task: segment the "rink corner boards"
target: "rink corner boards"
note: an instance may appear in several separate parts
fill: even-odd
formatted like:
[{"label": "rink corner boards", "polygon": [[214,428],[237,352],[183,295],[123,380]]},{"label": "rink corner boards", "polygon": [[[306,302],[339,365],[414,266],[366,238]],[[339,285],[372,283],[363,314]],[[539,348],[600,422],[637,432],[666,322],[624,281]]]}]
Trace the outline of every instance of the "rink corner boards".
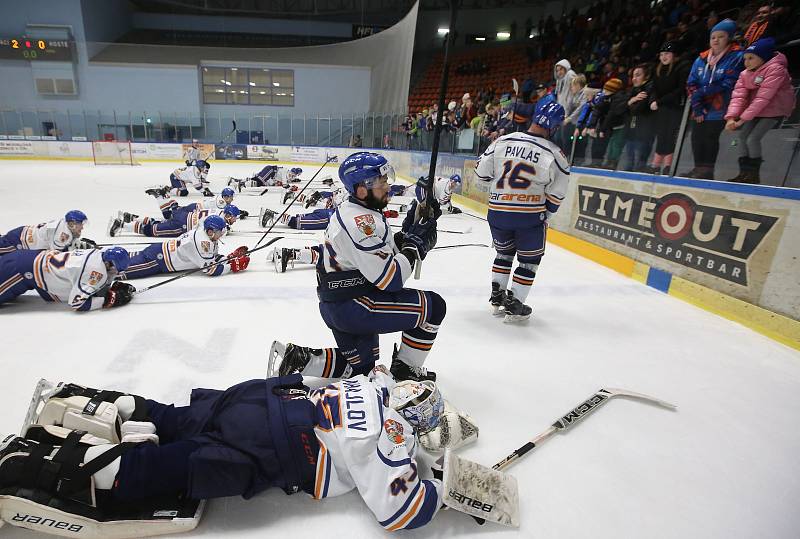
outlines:
[{"label": "rink corner boards", "polygon": [[[743,325],[789,347],[800,350],[800,322],[731,296],[698,284],[601,247],[589,242],[551,228],[547,235],[547,241],[649,286],[703,309]],[[485,205],[455,194],[458,204],[466,207],[485,217],[488,210]]]}]

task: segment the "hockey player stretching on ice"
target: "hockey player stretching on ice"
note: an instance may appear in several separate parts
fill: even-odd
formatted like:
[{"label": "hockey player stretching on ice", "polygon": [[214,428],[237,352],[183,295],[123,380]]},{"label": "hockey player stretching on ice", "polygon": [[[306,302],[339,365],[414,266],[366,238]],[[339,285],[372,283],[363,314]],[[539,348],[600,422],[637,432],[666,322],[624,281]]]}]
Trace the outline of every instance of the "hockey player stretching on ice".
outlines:
[{"label": "hockey player stretching on ice", "polygon": [[[323,192],[315,191],[307,200],[306,208],[324,198],[326,201],[326,207],[317,209],[308,213],[291,215],[287,213],[282,216],[279,223],[298,230],[324,230],[326,229],[335,210],[342,203],[347,200],[349,193],[344,189],[337,189],[336,191],[330,192]],[[274,220],[278,212],[266,208],[261,211],[260,223],[262,227],[267,228]],[[302,194],[297,201],[303,201]],[[286,195],[291,195],[294,193],[290,191]]]},{"label": "hockey player stretching on ice", "polygon": [[[457,186],[461,184],[462,180],[459,174],[454,174],[448,178],[437,176],[434,182],[434,196],[438,202],[443,213],[458,214],[463,211],[457,207],[452,205],[452,195]],[[395,196],[415,196],[416,186],[393,185],[390,191],[390,197]]]},{"label": "hockey player stretching on ice", "polygon": [[[478,429],[470,417],[447,404],[434,382],[405,381],[396,383],[383,368],[309,392],[300,375],[247,381],[224,390],[193,389],[189,406],[179,407],[113,391],[98,391],[73,384],[57,385],[35,401],[42,409],[25,428],[24,437],[10,436],[0,441],[0,506],[26,501],[26,511],[75,525],[88,524],[87,518],[109,524],[109,532],[120,529],[113,517],[153,499],[202,499],[240,495],[247,499],[274,486],[290,494],[302,491],[316,499],[334,497],[356,489],[380,525],[387,530],[413,529],[429,524],[442,504],[443,490],[440,466],[426,467],[420,457],[428,450],[437,452],[457,448],[477,439]],[[2,511],[9,523],[53,533],[47,526],[33,526],[13,517],[14,511]],[[147,535],[148,516],[140,509],[136,536]],[[73,431],[61,426],[71,420]],[[97,528],[102,537],[103,523]]]},{"label": "hockey player stretching on ice", "polygon": [[87,239],[81,239],[81,234],[87,219],[85,213],[79,210],[71,210],[61,219],[35,225],[17,227],[11,230],[4,235],[0,236],[0,256],[19,250],[29,249],[38,250],[42,249],[62,251],[77,249],[92,248],[97,245],[94,241]]},{"label": "hockey player stretching on ice", "polygon": [[195,228],[175,239],[153,244],[131,257],[130,265],[122,277],[128,279],[141,278],[157,274],[209,267],[205,272],[211,276],[218,276],[230,272],[236,273],[247,268],[250,258],[246,254],[248,248],[243,245],[230,254],[232,258],[225,263],[211,265],[227,257],[217,254],[218,240],[227,232],[226,221],[218,215],[212,215],[202,219]]},{"label": "hockey player stretching on ice", "polygon": [[112,283],[113,277],[127,269],[129,262],[129,254],[124,248],[116,246],[104,250],[92,249],[63,252],[42,250],[19,250],[0,258],[0,304],[10,301],[29,290],[35,290],[46,302],[67,302],[75,311],[86,311],[125,305],[131,300],[135,287],[117,280]]},{"label": "hockey player stretching on ice", "polygon": [[229,178],[228,185],[235,185],[239,191],[246,187],[288,186],[288,184],[296,181],[300,181],[298,177],[302,173],[302,169],[298,167],[287,169],[283,167],[272,165],[267,165],[260,171],[245,179]]},{"label": "hockey player stretching on ice", "polygon": [[210,169],[210,163],[204,160],[196,160],[189,165],[175,169],[170,176],[170,186],[166,188],[172,195],[181,197],[188,196],[189,192],[187,185],[192,185],[196,191],[200,192],[204,196],[212,198],[213,194],[207,187],[207,175]]},{"label": "hockey player stretching on ice", "polygon": [[[169,196],[169,187],[148,188],[145,193],[155,197],[159,204],[159,209],[164,219],[168,219],[172,218],[172,213],[180,207],[179,203]],[[200,202],[186,205],[182,207],[191,206],[193,209],[197,208],[210,210],[217,209],[222,209],[227,205],[233,203],[234,195],[234,190],[230,188],[224,188],[220,193],[214,197],[203,198]],[[125,223],[130,222],[139,216],[128,212],[120,211],[117,216]]]},{"label": "hockey player stretching on ice", "polygon": [[[480,158],[476,170],[477,178],[490,183],[488,220],[497,254],[492,267],[492,290],[490,301],[496,315],[505,315],[505,322],[511,322],[529,319],[532,309],[524,303],[533,284],[537,269],[544,253],[548,218],[557,211],[566,193],[569,180],[569,164],[563,153],[549,138],[560,126],[564,118],[564,108],[559,104],[549,103],[536,114],[527,132],[512,133],[500,137],[489,146]],[[511,287],[507,289],[515,254],[518,261]]]},{"label": "hockey player stretching on ice", "polygon": [[171,218],[161,221],[147,217],[139,219],[134,219],[130,222],[124,222],[119,218],[113,218],[109,226],[108,234],[113,237],[121,231],[129,232],[150,237],[177,237],[196,227],[201,220],[210,215],[217,215],[223,217],[228,228],[232,226],[240,216],[241,212],[234,204],[225,205],[221,210],[213,210],[205,209],[195,204],[191,204],[172,211]]},{"label": "hockey player stretching on ice", "polygon": [[435,379],[434,373],[428,373],[422,366],[430,350],[446,311],[445,301],[435,292],[404,288],[404,283],[411,275],[413,265],[417,258],[425,258],[426,254],[436,243],[436,219],[413,223],[414,208],[410,209],[401,231],[393,236],[382,212],[388,201],[389,186],[394,177],[394,171],[383,156],[367,152],[359,152],[348,157],[339,167],[339,176],[350,196],[335,212],[325,233],[322,259],[317,265],[319,308],[323,319],[332,331],[338,348],[314,349],[276,342],[270,354],[270,372],[283,375],[298,371],[307,376],[344,378],[369,372],[376,363],[379,353],[378,334],[402,331],[401,345],[391,364],[392,374],[399,379]]}]

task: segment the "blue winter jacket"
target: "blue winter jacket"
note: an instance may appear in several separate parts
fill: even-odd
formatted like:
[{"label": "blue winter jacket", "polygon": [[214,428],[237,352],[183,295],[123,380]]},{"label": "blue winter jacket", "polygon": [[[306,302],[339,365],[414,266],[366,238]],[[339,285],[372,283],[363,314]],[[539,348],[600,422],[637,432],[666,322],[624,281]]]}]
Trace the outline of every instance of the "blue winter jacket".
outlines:
[{"label": "blue winter jacket", "polygon": [[714,70],[709,69],[707,59],[711,50],[703,51],[694,62],[690,71],[687,81],[687,91],[689,95],[693,116],[702,116],[706,120],[723,120],[731,98],[732,91],[743,68],[743,54],[738,44],[733,44],[729,50],[718,62]]}]

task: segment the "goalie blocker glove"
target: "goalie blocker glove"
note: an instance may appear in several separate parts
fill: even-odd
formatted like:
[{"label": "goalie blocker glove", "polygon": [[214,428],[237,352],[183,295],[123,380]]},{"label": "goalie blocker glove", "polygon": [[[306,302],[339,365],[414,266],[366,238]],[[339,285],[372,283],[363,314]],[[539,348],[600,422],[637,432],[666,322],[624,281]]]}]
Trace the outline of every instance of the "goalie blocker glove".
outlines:
[{"label": "goalie blocker glove", "polygon": [[105,300],[103,304],[103,308],[111,308],[125,305],[130,302],[136,290],[134,286],[126,282],[120,281],[114,281],[108,289],[105,296]]}]

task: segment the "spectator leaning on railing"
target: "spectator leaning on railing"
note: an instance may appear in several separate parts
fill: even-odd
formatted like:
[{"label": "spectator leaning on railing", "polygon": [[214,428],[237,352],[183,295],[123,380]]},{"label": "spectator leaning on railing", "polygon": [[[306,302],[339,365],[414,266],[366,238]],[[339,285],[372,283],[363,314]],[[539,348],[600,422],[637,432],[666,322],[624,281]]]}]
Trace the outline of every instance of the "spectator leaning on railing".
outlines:
[{"label": "spectator leaning on railing", "polygon": [[649,106],[649,100],[652,93],[653,84],[650,80],[650,67],[646,64],[640,64],[633,69],[633,86],[628,93],[629,98],[627,102],[629,113],[627,124],[626,141],[625,146],[630,166],[630,170],[636,172],[651,172],[647,166],[647,160],[651,150],[654,136],[653,112]]},{"label": "spectator leaning on railing", "polygon": [[653,79],[653,86],[649,106],[651,110],[655,112],[655,127],[656,147],[650,171],[657,174],[667,174],[672,164],[674,150],[682,114],[685,96],[685,82],[688,76],[689,64],[680,59],[679,52],[673,42],[665,42],[662,46],[659,55],[659,60]]},{"label": "spectator leaning on railing", "polygon": [[737,44],[730,41],[737,27],[731,19],[725,19],[713,27],[710,37],[710,48],[699,55],[692,66],[687,82],[687,90],[690,97],[692,126],[691,141],[695,167],[684,176],[694,178],[713,179],[715,165],[719,150],[719,137],[725,125],[724,117],[730,100],[732,90],[742,69],[742,52]]},{"label": "spectator leaning on railing", "polygon": [[727,181],[760,184],[760,168],[763,161],[761,140],[768,131],[776,126],[784,116],[790,115],[795,106],[795,97],[791,84],[791,78],[787,69],[787,59],[783,54],[774,50],[774,40],[770,36],[755,42],[744,51],[744,62],[745,70],[741,72],[735,86],[725,119],[727,120],[726,129],[738,131],[739,159],[740,174]]}]

